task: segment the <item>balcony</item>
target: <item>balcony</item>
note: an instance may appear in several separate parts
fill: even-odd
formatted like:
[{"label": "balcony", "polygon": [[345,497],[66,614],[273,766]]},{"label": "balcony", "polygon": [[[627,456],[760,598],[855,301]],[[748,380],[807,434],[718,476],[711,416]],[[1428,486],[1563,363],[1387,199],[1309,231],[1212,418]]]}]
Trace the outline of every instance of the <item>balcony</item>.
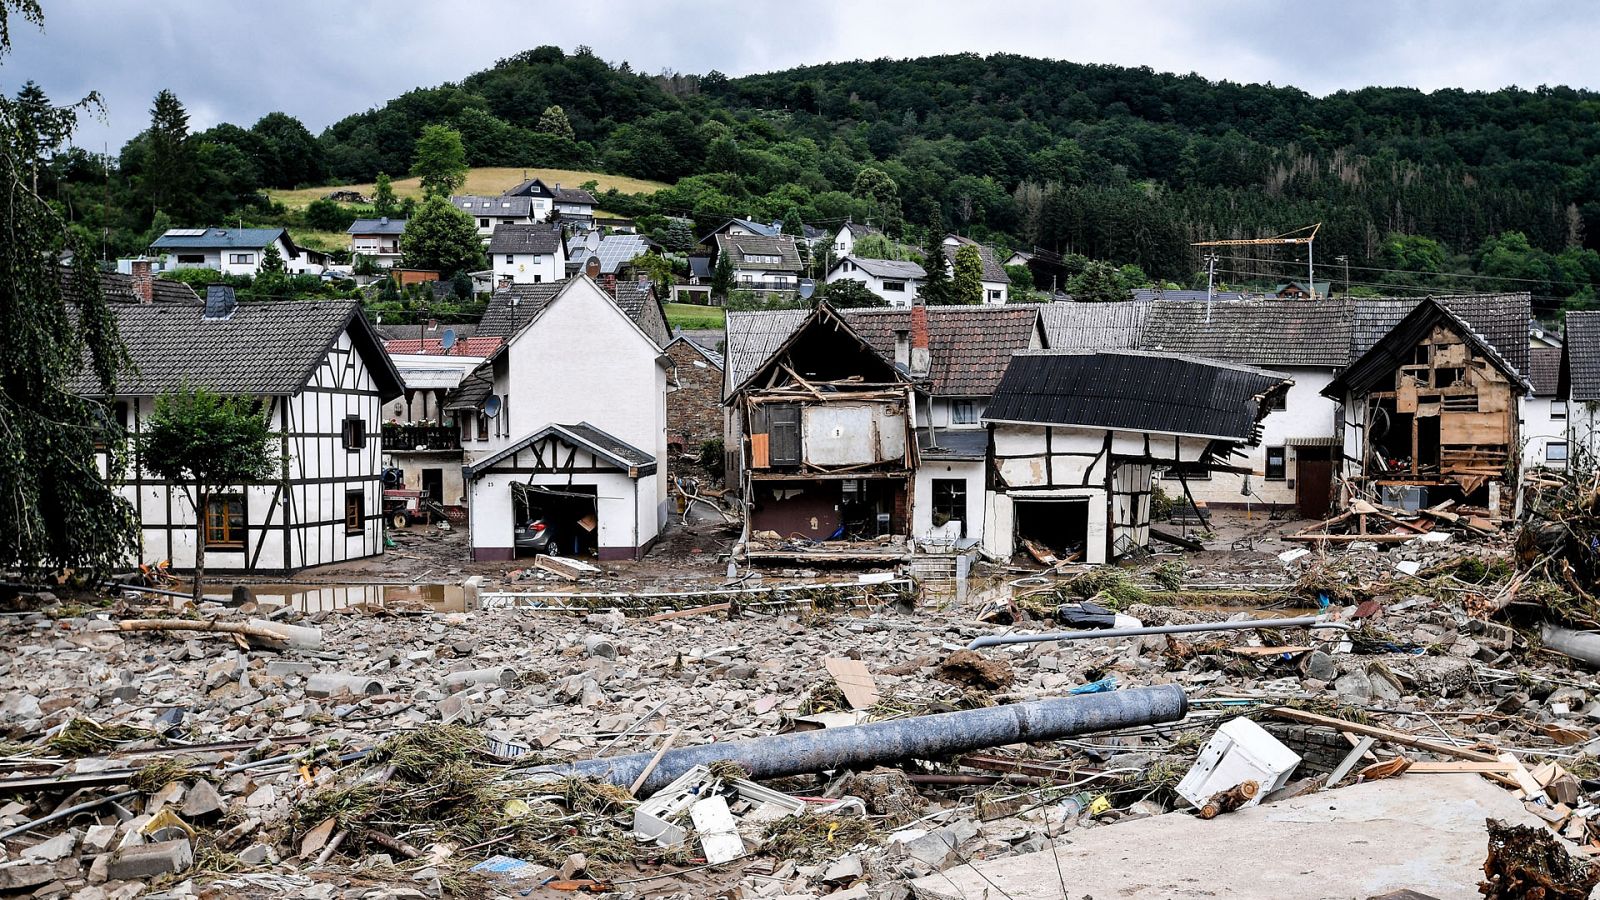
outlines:
[{"label": "balcony", "polygon": [[776,292],[796,292],[799,287],[798,281],[777,281],[737,280],[732,285],[733,290]]},{"label": "balcony", "polygon": [[461,449],[459,430],[455,425],[426,425],[385,423],[382,430],[383,450],[390,452],[456,451]]}]

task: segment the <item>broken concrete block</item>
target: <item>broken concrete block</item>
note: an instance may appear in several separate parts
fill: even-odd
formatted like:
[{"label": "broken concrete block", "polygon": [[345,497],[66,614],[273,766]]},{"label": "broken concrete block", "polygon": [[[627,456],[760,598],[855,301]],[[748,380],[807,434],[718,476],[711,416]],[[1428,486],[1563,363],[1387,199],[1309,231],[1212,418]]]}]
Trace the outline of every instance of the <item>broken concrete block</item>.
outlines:
[{"label": "broken concrete block", "polygon": [[217,817],[227,810],[227,802],[209,782],[198,778],[185,794],[181,811],[183,816],[188,819],[199,821]]},{"label": "broken concrete block", "polygon": [[91,855],[104,853],[111,849],[116,840],[117,828],[113,825],[97,825],[90,825],[86,830],[82,843],[84,853]]},{"label": "broken concrete block", "polygon": [[514,686],[516,679],[516,671],[509,667],[495,667],[452,673],[445,677],[444,684],[447,692],[456,693],[476,685],[494,685],[508,688]]},{"label": "broken concrete block", "polygon": [[270,660],[267,665],[266,674],[270,677],[283,677],[292,676],[308,677],[316,673],[316,667],[313,663],[285,660]]},{"label": "broken concrete block", "polygon": [[64,859],[56,861],[16,865],[0,866],[0,892],[14,892],[45,885],[55,881],[74,877],[79,874],[79,863],[74,859]]},{"label": "broken concrete block", "polygon": [[185,870],[193,864],[193,852],[191,843],[186,839],[181,839],[121,848],[112,854],[107,867],[108,879],[119,880],[145,879]]},{"label": "broken concrete block", "polygon": [[859,878],[863,875],[864,869],[860,856],[853,853],[844,856],[835,861],[824,870],[821,879],[824,883],[835,884],[846,884]]},{"label": "broken concrete block", "polygon": [[321,698],[350,695],[354,696],[383,694],[385,689],[381,681],[363,676],[320,673],[309,677],[305,689],[307,696]]},{"label": "broken concrete block", "polygon": [[1337,676],[1337,669],[1332,656],[1320,650],[1313,650],[1302,657],[1299,663],[1299,671],[1303,677],[1325,682],[1333,681]]},{"label": "broken concrete block", "polygon": [[53,862],[64,859],[73,853],[78,843],[78,833],[70,829],[42,842],[22,850],[20,855],[22,859],[39,862]]}]

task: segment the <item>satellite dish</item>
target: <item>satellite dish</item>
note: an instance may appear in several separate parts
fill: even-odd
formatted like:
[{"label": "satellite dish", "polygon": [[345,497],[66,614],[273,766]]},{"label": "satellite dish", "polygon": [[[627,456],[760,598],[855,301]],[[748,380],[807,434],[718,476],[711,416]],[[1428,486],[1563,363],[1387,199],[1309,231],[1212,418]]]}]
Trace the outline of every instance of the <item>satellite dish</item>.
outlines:
[{"label": "satellite dish", "polygon": [[802,299],[810,299],[813,295],[815,291],[815,280],[807,278],[799,280],[799,286],[798,293]]},{"label": "satellite dish", "polygon": [[456,343],[456,334],[453,328],[446,328],[442,334],[440,340],[441,348],[446,351],[450,350]]},{"label": "satellite dish", "polygon": [[483,412],[488,418],[496,418],[501,411],[502,401],[498,395],[491,395],[484,401]]}]

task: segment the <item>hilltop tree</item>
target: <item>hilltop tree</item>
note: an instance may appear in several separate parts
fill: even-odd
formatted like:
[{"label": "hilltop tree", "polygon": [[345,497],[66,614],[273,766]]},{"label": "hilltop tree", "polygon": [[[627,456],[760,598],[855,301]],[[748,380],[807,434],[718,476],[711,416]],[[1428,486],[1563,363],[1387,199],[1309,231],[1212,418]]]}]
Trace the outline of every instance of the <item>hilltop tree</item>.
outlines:
[{"label": "hilltop tree", "polygon": [[283,112],[272,112],[257,121],[250,131],[260,139],[262,152],[259,161],[261,182],[268,187],[290,188],[300,184],[318,184],[327,176],[323,147],[298,119]]},{"label": "hilltop tree", "polygon": [[284,463],[279,438],[271,431],[260,402],[254,397],[225,397],[203,388],[182,388],[157,397],[152,416],[140,442],[140,461],[153,475],[181,485],[198,521],[192,596],[197,603],[202,597],[206,549],[211,541],[244,532],[244,502],[219,493],[232,487],[253,484],[271,477]]},{"label": "hilltop tree", "polygon": [[983,301],[983,265],[981,253],[978,247],[970,244],[963,244],[957,250],[953,266],[953,275],[951,281],[951,290],[952,302],[958,304],[977,304]]},{"label": "hilltop tree", "polygon": [[[43,152],[39,141],[25,138],[25,118],[39,114],[0,94],[0,280],[7,288],[0,306],[0,328],[7,337],[7,352],[0,355],[0,510],[0,561],[30,577],[65,567],[99,575],[127,562],[138,546],[138,528],[131,505],[115,491],[114,482],[127,463],[122,437],[111,416],[109,403],[82,398],[80,376],[109,399],[126,359],[112,314],[103,297],[93,249],[73,239],[69,226],[31,187]],[[8,17],[12,14],[42,27],[42,9],[30,0],[0,0],[0,61],[10,51]],[[95,101],[93,96],[69,108],[52,110],[50,115],[70,135],[78,112]],[[96,441],[104,443],[109,480],[97,475]],[[56,262],[66,246],[75,250],[74,266],[65,274]]]},{"label": "hilltop tree", "polygon": [[552,105],[545,108],[535,127],[536,132],[555,135],[570,140],[575,139],[575,134],[569,118],[566,113],[560,105]]},{"label": "hilltop tree", "polygon": [[445,196],[435,195],[425,200],[408,222],[403,242],[403,258],[405,267],[436,270],[447,278],[458,272],[481,268],[483,263],[482,245],[474,220],[451,204]]},{"label": "hilltop tree", "polygon": [[156,97],[151,112],[151,126],[144,134],[147,152],[141,183],[141,193],[149,204],[152,212],[165,209],[177,216],[180,212],[185,191],[193,190],[195,174],[195,154],[190,138],[187,112],[173,92],[163,89]]},{"label": "hilltop tree", "polygon": [[[58,108],[51,103],[41,87],[35,81],[27,80],[19,90],[12,108],[14,115],[14,134],[20,159],[28,161],[32,188],[37,191],[39,170],[47,157],[62,145],[70,135],[76,121],[76,111],[71,108]],[[92,95],[87,102],[98,103],[98,95]]]},{"label": "hilltop tree", "polygon": [[379,172],[376,177],[372,201],[374,212],[378,217],[393,217],[398,211],[397,198],[392,186],[391,178],[385,172]]},{"label": "hilltop tree", "polygon": [[447,198],[464,184],[468,168],[464,146],[459,132],[446,126],[430,125],[424,127],[416,143],[412,174],[420,179],[424,197]]}]

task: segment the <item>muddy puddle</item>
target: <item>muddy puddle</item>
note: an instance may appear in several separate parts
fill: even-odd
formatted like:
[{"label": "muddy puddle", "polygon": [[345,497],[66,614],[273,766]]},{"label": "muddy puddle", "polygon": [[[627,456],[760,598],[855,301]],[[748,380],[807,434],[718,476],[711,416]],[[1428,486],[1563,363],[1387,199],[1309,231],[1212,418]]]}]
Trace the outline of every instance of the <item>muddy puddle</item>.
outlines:
[{"label": "muddy puddle", "polygon": [[[291,584],[258,584],[249,586],[259,602],[290,605],[308,614],[362,606],[370,608],[390,607],[414,609],[424,606],[436,612],[466,612],[465,591],[461,584],[365,584],[333,585]],[[227,600],[228,594],[207,594],[214,599]]]}]

